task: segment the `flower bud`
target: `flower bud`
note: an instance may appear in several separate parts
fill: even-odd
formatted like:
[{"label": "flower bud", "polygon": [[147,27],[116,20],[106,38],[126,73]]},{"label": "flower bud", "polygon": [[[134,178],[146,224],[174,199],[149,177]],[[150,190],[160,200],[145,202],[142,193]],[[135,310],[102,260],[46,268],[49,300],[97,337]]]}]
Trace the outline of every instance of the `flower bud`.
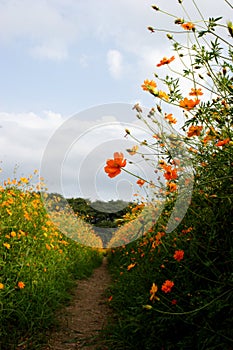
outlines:
[{"label": "flower bud", "polygon": [[153,7],[151,8],[157,11],[159,11],[159,7],[155,5],[150,6]]},{"label": "flower bud", "polygon": [[158,105],[157,104],[157,109],[160,113],[162,110],[162,108]]},{"label": "flower bud", "polygon": [[152,27],[150,26],[146,28],[152,33],[155,32],[155,29]]},{"label": "flower bud", "polygon": [[231,21],[228,21],[227,23],[227,27],[230,34],[232,38],[233,36],[233,25]]},{"label": "flower bud", "polygon": [[178,18],[173,22],[176,24],[183,24],[184,23],[184,19]]}]

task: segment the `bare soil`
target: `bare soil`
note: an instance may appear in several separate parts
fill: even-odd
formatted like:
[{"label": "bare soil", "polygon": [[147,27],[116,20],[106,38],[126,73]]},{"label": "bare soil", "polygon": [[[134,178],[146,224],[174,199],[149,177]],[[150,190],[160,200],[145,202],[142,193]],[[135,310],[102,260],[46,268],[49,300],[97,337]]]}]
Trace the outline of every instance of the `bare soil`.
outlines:
[{"label": "bare soil", "polygon": [[107,350],[107,348],[100,336],[100,332],[106,324],[107,320],[110,316],[111,311],[107,304],[107,298],[104,294],[105,290],[110,284],[110,276],[107,269],[107,262],[105,257],[102,264],[99,268],[95,269],[92,276],[85,280],[81,280],[77,282],[77,286],[74,291],[74,295],[69,305],[63,309],[59,311],[57,318],[58,322],[58,327],[52,331],[49,337],[48,343],[44,350],[70,350],[83,349],[92,350],[96,349]]}]

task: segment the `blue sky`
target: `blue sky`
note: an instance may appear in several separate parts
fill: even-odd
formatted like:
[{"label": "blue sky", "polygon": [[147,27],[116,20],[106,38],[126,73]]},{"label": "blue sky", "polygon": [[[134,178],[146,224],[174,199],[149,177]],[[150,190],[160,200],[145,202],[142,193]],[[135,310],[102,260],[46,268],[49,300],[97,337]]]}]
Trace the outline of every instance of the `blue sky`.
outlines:
[{"label": "blue sky", "polygon": [[[0,73],[0,140],[2,167],[2,179],[13,175],[14,167],[18,165],[17,174],[26,176],[36,168],[40,168],[41,161],[51,136],[72,116],[95,106],[120,102],[132,105],[138,101],[146,107],[152,107],[154,103],[153,99],[139,87],[145,78],[152,78],[157,64],[163,56],[170,57],[173,53],[165,33],[152,34],[147,30],[148,26],[168,27],[167,17],[159,15],[151,9],[152,2],[147,0],[88,0],[84,1],[78,0],[0,0],[0,50],[1,54]],[[196,2],[207,16],[223,15],[228,21],[229,9],[224,4],[224,0],[215,2],[208,0],[203,1],[197,0]],[[182,16],[176,0],[157,0],[156,5]],[[103,172],[99,187],[104,183],[106,199],[112,199],[111,182]],[[80,120],[80,130],[85,131],[92,127],[95,116],[91,116],[84,128]],[[184,5],[191,9],[193,15],[196,16],[191,0],[183,0]],[[104,123],[104,115],[99,124]],[[86,148],[82,145],[84,153]]]}]

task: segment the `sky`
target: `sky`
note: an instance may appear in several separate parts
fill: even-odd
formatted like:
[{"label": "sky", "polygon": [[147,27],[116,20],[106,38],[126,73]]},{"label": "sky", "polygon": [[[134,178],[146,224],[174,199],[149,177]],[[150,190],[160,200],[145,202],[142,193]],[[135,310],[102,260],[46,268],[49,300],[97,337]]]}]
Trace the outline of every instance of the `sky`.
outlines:
[{"label": "sky", "polygon": [[[137,102],[148,109],[154,106],[155,102],[152,97],[141,89],[141,85],[146,78],[152,79],[158,62],[165,56],[172,56],[173,52],[164,32],[153,34],[148,31],[147,26],[173,29],[166,16],[159,14],[151,8],[153,2],[146,0],[84,0],[0,0],[0,51],[1,55],[0,72],[0,140],[2,168],[1,181],[9,177],[28,176],[35,169],[39,169],[47,182],[49,190],[61,192],[67,197],[80,196],[86,198],[105,200],[122,198],[128,201],[137,189],[134,181],[126,173],[115,180],[109,179],[103,171],[106,159],[112,157],[114,151],[123,151],[134,144],[130,141],[126,146],[124,127],[132,127],[141,138],[146,137],[146,131],[139,128],[132,106]],[[214,6],[212,0],[196,0],[206,18],[213,16],[223,16],[227,20],[232,20],[224,0],[215,1]],[[157,0],[156,5],[180,17],[184,16],[175,0]],[[190,10],[192,15],[197,19],[197,12],[190,0],[184,0],[183,4]],[[100,106],[104,106],[100,115]],[[72,118],[73,124],[68,123]],[[148,172],[140,165],[143,171]]]}]

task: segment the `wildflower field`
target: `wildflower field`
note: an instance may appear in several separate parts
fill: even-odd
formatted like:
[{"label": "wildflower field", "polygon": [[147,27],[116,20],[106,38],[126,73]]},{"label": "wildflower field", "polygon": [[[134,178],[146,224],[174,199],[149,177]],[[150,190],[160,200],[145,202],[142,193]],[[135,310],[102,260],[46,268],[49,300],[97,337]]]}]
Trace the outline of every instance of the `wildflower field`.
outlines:
[{"label": "wildflower field", "polygon": [[[40,193],[44,188],[42,181],[32,185],[35,175],[18,179],[7,179],[0,188],[0,211],[1,215],[0,254],[0,346],[1,350],[20,349],[39,349],[45,340],[44,336],[46,331],[55,321],[55,311],[70,299],[69,291],[74,285],[75,280],[90,276],[94,267],[98,266],[102,259],[98,251],[84,246],[62,234],[58,230],[47,214]],[[98,247],[98,238],[90,231],[87,237]],[[99,239],[99,247],[102,244]]]},{"label": "wildflower field", "polygon": [[[144,81],[142,89],[151,94],[155,104],[147,115],[139,104],[134,106],[138,118],[149,131],[151,136],[146,140],[137,140],[130,130],[126,130],[127,138],[135,140],[135,145],[128,154],[116,151],[113,158],[107,160],[105,171],[110,178],[121,175],[124,171],[130,173],[135,154],[140,155],[143,162],[149,162],[155,171],[154,179],[143,178],[140,172],[131,174],[139,186],[145,189],[145,199],[140,199],[135,211],[124,217],[125,222],[110,242],[110,247],[119,247],[111,250],[109,261],[113,282],[109,292],[109,303],[115,312],[116,318],[113,326],[106,329],[109,341],[109,349],[183,349],[213,350],[218,349],[233,350],[232,330],[233,326],[233,277],[232,273],[233,257],[232,239],[233,235],[233,122],[233,26],[231,22],[220,17],[204,19],[199,9],[199,19],[192,20],[185,8],[185,1],[176,1],[178,17],[153,4],[155,20],[161,16],[169,21],[170,25],[168,30],[151,26],[147,28],[154,36],[163,34],[168,40],[167,56],[155,63],[155,74]],[[140,238],[136,241],[134,219],[150,206],[161,209],[161,214],[157,220],[152,220],[150,229],[145,229]],[[160,120],[165,120],[171,126],[176,124],[181,117],[183,121],[179,134],[172,129],[161,127],[159,133],[157,127]],[[141,228],[149,222],[145,213],[141,218]],[[228,6],[232,15],[232,4],[227,1],[221,1]],[[150,191],[154,191],[154,199],[146,195]],[[147,155],[141,151],[142,147],[149,149]],[[196,9],[196,1],[191,1]],[[186,206],[184,214],[181,209]],[[176,206],[178,199],[181,204]]]},{"label": "wildflower field", "polygon": [[[177,4],[176,15],[156,5],[152,5],[155,17],[155,25],[148,26],[148,35],[163,36],[168,41],[167,50],[155,64],[155,72],[140,85],[144,92],[151,95],[153,107],[148,111],[138,103],[133,107],[137,120],[149,134],[147,139],[138,139],[130,129],[126,129],[125,139],[133,140],[135,146],[124,151],[116,149],[106,161],[104,171],[110,179],[121,176],[123,172],[130,174],[140,190],[135,196],[136,201],[114,215],[97,214],[79,199],[67,199],[55,194],[48,194],[36,171],[31,176],[4,180],[0,187],[0,350],[40,349],[45,340],[46,331],[55,322],[55,311],[70,299],[70,291],[76,280],[90,276],[94,268],[101,264],[103,243],[107,248],[108,266],[112,279],[106,298],[114,316],[102,333],[108,350],[233,350],[233,244],[233,30],[232,22],[219,16],[205,18],[194,0],[189,0],[198,16],[194,18],[186,11],[184,0],[169,0]],[[100,228],[116,228],[110,236],[106,230],[102,238],[88,224],[100,224]],[[156,19],[163,17],[169,25],[168,29],[156,27]],[[151,179],[139,171],[148,163],[153,172]],[[228,7],[231,15],[233,7],[229,0],[218,0]],[[140,164],[136,173],[132,170]],[[110,201],[112,206],[118,205],[114,201]]]}]

